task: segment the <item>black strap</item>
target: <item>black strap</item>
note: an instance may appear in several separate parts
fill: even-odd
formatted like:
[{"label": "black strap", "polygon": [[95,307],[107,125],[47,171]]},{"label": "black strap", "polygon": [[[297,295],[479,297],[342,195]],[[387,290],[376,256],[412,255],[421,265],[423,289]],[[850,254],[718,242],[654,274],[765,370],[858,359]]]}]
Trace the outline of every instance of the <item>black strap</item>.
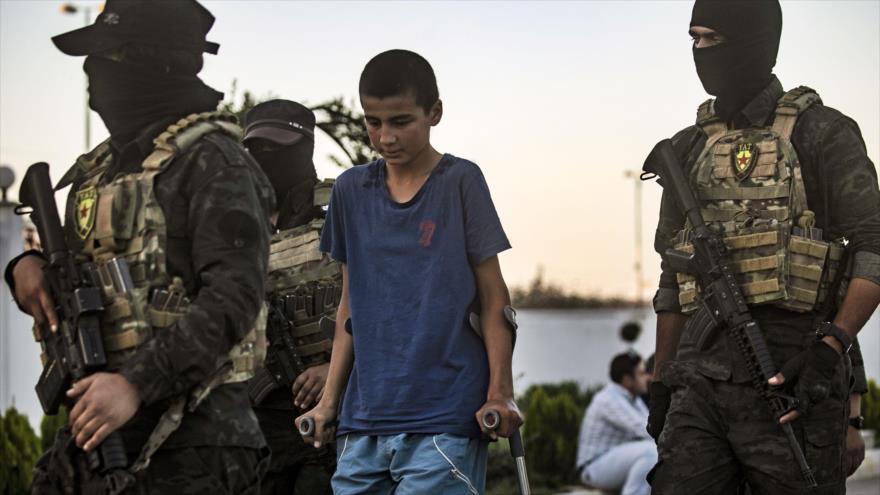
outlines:
[{"label": "black strap", "polygon": [[248,131],[254,128],[264,126],[270,126],[283,128],[292,130],[314,138],[314,132],[299,123],[287,120],[275,119],[262,119],[250,123],[247,127]]}]

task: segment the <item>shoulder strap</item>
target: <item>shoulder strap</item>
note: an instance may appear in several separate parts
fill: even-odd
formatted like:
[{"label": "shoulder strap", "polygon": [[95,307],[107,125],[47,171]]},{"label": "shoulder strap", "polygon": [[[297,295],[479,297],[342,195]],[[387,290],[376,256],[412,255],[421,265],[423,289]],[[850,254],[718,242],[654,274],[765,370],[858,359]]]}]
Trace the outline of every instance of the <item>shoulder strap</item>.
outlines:
[{"label": "shoulder strap", "polygon": [[772,130],[779,135],[790,140],[798,116],[815,103],[821,103],[821,99],[814,89],[804,86],[800,86],[787,92],[778,100]]},{"label": "shoulder strap", "polygon": [[323,207],[329,205],[332,188],[335,183],[335,179],[329,178],[331,179],[325,179],[315,185],[313,200],[313,205],[316,206]]},{"label": "shoulder strap", "polygon": [[148,170],[159,171],[172,161],[175,156],[185,152],[202,137],[213,132],[222,132],[237,140],[241,139],[241,130],[236,123],[234,115],[222,112],[206,112],[198,114],[192,114],[171,125],[167,129],[154,139],[154,151],[143,161],[143,169]]},{"label": "shoulder strap", "polygon": [[59,181],[55,187],[56,192],[71,184],[81,177],[89,174],[97,170],[100,165],[105,164],[107,158],[111,153],[110,140],[109,138],[90,151],[78,157],[74,164],[69,168]]},{"label": "shoulder strap", "polygon": [[707,137],[706,147],[710,147],[727,132],[728,128],[725,122],[716,116],[714,110],[714,99],[708,99],[698,107],[696,125],[704,131]]}]

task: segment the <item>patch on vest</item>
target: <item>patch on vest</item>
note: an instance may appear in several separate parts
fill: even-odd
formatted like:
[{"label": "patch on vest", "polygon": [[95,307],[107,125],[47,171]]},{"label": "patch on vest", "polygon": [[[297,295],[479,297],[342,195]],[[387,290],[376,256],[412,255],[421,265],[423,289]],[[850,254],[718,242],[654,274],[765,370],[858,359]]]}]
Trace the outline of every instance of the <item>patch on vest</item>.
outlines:
[{"label": "patch on vest", "polygon": [[84,240],[91,232],[95,221],[95,213],[97,202],[97,190],[93,185],[79,190],[76,194],[76,232],[79,237]]},{"label": "patch on vest", "polygon": [[759,153],[756,145],[752,143],[744,143],[737,145],[736,154],[732,154],[734,171],[737,179],[741,181],[748,177],[754,169],[757,159]]}]

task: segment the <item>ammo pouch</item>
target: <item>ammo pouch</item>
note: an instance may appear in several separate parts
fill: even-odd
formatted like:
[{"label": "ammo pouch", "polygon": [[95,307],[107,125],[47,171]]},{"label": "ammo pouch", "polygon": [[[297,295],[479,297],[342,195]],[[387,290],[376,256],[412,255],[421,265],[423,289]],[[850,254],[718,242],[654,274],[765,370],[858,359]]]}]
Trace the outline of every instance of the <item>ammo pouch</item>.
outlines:
[{"label": "ammo pouch", "polygon": [[[843,244],[836,242],[830,243],[816,238],[804,236],[804,229],[796,227],[788,235],[784,230],[742,229],[735,235],[724,237],[725,243],[730,250],[733,261],[733,269],[748,304],[773,304],[784,309],[797,312],[811,311],[823,303],[834,280],[844,253]],[[700,290],[693,275],[685,273],[678,273],[679,301],[685,314],[696,310],[696,301]],[[693,252],[693,245],[686,241],[688,231],[681,231],[676,239],[675,248],[687,252]]]}]

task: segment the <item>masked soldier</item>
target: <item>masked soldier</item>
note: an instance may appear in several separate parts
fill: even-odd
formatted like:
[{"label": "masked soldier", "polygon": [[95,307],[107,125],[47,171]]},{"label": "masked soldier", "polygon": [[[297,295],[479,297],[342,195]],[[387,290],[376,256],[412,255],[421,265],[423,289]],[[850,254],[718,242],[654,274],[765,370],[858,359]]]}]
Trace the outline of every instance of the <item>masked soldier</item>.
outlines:
[{"label": "masked soldier", "polygon": [[671,192],[664,191],[654,246],[663,258],[662,274],[654,305],[658,314],[656,364],[661,379],[652,383],[649,431],[658,440],[659,460],[653,474],[654,494],[733,494],[742,478],[755,494],[806,494],[806,481],[778,421],[790,424],[819,488],[813,493],[844,494],[846,472],[861,461],[844,455],[850,409],[857,416],[857,394],[850,408],[850,393],[864,388],[864,372],[855,371],[861,382],[852,390],[848,350],[880,300],[880,196],[875,172],[855,121],[823,104],[815,90],[802,86],[786,92],[773,73],[783,20],[777,0],[751,1],[696,0],[690,30],[697,73],[706,91],[716,97],[699,106],[696,124],[673,136],[673,148],[711,230],[721,235],[729,247],[738,284],[763,332],[772,358],[782,372],[769,382],[797,399],[797,408],[778,419],[751,383],[746,362],[732,337],[723,329],[711,329],[688,317],[701,301],[701,288],[690,273],[674,273],[665,254],[668,248],[691,249],[691,229]]},{"label": "masked soldier", "polygon": [[[76,402],[69,411],[70,421],[35,467],[33,493],[258,493],[260,475],[267,464],[264,439],[249,404],[246,385],[265,345],[263,299],[273,200],[267,179],[239,143],[240,131],[232,117],[214,111],[223,95],[205,85],[197,76],[203,65],[202,52],[217,53],[218,45],[204,40],[215,18],[196,1],[154,2],[143,0],[109,0],[93,25],[52,38],[57,47],[67,55],[85,56],[84,68],[89,80],[89,106],[101,116],[111,137],[78,159],[56,188],[71,186],[64,220],[67,242],[79,264],[92,266],[101,279],[117,281],[102,287],[104,307],[99,328],[108,360],[107,369],[78,380],[66,394]],[[40,267],[46,262],[39,252],[26,253],[11,262],[5,274],[19,305],[41,325],[60,325]],[[91,471],[84,451],[94,451],[111,432],[120,434],[127,458],[126,467],[107,473]]]},{"label": "masked soldier", "polygon": [[335,454],[329,445],[316,450],[305,443],[295,428],[294,419],[312,406],[321,395],[328,372],[333,322],[326,318],[335,315],[341,293],[341,273],[338,266],[319,251],[318,242],[333,180],[318,181],[313,162],[315,116],[311,110],[296,102],[285,100],[271,100],[255,106],[246,116],[245,146],[258,162],[273,186],[277,207],[273,220],[276,230],[270,246],[268,291],[269,313],[267,332],[270,341],[265,364],[250,383],[251,400],[272,453],[270,469],[262,484],[263,494],[331,494],[330,479],[335,469]]}]

